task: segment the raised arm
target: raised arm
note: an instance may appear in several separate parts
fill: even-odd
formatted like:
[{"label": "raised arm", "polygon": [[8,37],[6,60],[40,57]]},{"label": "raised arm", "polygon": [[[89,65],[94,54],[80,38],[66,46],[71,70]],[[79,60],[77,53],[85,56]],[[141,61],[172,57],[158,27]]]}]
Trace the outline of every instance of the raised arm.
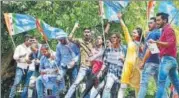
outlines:
[{"label": "raised arm", "polygon": [[100,51],[96,54],[89,58],[90,60],[91,61],[92,61],[103,55],[104,51],[105,50],[102,50]]},{"label": "raised arm", "polygon": [[122,14],[120,13],[118,13],[118,17],[123,30],[125,36],[125,40],[126,40],[128,44],[131,40],[132,42],[132,39],[130,35],[127,27],[124,22],[122,18]]},{"label": "raised arm", "polygon": [[71,34],[70,32],[69,38],[71,38],[72,39],[75,31],[78,27],[79,29],[79,24],[80,23],[76,22],[73,28]]}]

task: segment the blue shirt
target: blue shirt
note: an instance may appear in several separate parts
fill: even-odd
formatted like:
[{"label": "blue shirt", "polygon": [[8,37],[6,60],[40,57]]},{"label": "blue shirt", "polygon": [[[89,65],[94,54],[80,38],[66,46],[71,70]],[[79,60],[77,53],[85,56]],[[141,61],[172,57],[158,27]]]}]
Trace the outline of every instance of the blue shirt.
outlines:
[{"label": "blue shirt", "polygon": [[75,54],[76,56],[80,56],[80,49],[77,45],[77,44],[71,42],[70,41],[69,46]]},{"label": "blue shirt", "polygon": [[51,60],[45,56],[42,56],[40,60],[40,72],[42,70],[49,69],[53,69],[57,68],[55,64],[55,61],[53,60]]},{"label": "blue shirt", "polygon": [[56,59],[57,65],[63,67],[67,67],[67,66],[73,59],[74,57],[75,59],[75,54],[72,50],[68,45],[64,45],[60,43],[58,43],[56,50]]},{"label": "blue shirt", "polygon": [[[159,29],[155,29],[153,30],[148,32],[148,34],[145,40],[145,44],[144,53],[146,53],[147,47],[148,49],[147,42],[150,38],[151,39],[156,40],[154,41],[159,40],[161,33]],[[148,62],[150,62],[154,63],[159,64],[159,60],[160,62],[159,58],[159,54],[151,54],[151,55],[146,62],[150,63]]]},{"label": "blue shirt", "polygon": [[39,51],[41,50],[37,50],[36,54],[35,52],[32,52],[31,56],[30,54],[30,58],[33,60],[34,59],[39,59],[39,61],[42,56],[41,52]]}]

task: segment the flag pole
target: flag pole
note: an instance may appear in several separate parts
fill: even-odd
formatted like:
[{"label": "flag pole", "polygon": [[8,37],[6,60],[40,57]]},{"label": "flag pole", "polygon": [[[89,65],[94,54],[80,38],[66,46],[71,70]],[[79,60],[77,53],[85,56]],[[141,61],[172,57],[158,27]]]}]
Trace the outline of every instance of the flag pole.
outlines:
[{"label": "flag pole", "polygon": [[102,15],[101,18],[102,30],[103,34],[104,46],[106,49],[106,42],[104,29],[104,23]]},{"label": "flag pole", "polygon": [[[42,28],[41,27],[39,20],[37,19],[36,21],[37,29],[41,34],[41,35],[45,41],[50,50],[50,52],[52,55],[52,51],[51,50],[52,50],[49,44],[46,36],[43,32],[44,32]],[[58,72],[60,72],[60,70],[57,64],[55,63],[56,68],[57,67]]]},{"label": "flag pole", "polygon": [[104,44],[104,48],[106,48],[106,44],[105,35],[104,25],[103,16],[104,13],[102,8],[102,4],[103,4],[102,0],[99,0],[99,13],[101,21],[102,27],[101,25],[102,29],[103,37]]},{"label": "flag pole", "polygon": [[170,22],[171,25],[172,22],[175,18],[179,12],[179,10],[178,10],[175,15]]},{"label": "flag pole", "polygon": [[10,35],[10,38],[13,44],[15,50],[16,46],[15,43],[13,39],[12,35]]}]

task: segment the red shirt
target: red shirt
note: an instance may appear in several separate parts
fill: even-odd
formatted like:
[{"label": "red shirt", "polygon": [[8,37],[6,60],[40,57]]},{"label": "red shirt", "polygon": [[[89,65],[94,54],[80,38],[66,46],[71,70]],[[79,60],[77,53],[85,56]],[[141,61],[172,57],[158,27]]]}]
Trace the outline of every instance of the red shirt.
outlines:
[{"label": "red shirt", "polygon": [[159,47],[160,51],[160,57],[162,57],[166,55],[169,56],[175,57],[176,59],[177,55],[177,45],[175,33],[172,27],[168,24],[167,24],[163,27],[161,36],[159,40],[162,42],[168,42],[169,44],[169,46],[165,47]]}]

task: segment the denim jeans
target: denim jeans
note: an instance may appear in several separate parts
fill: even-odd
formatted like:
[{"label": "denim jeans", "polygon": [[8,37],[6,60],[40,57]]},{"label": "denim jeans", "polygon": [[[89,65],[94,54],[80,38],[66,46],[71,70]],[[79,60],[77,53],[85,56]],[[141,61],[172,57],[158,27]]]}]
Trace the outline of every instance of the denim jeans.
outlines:
[{"label": "denim jeans", "polygon": [[28,98],[33,98],[31,97],[36,98],[36,85],[35,87],[36,80],[38,77],[39,76],[39,72],[38,71],[34,71],[30,79],[29,83],[28,94]]},{"label": "denim jeans", "polygon": [[71,86],[72,84],[75,80],[77,78],[78,72],[78,65],[75,65],[74,68],[70,69],[68,69],[67,74],[68,76],[69,74],[70,84]]},{"label": "denim jeans", "polygon": [[36,86],[38,97],[39,98],[44,98],[44,90],[51,89],[52,91],[52,95],[57,97],[58,98],[59,97],[58,92],[58,88],[55,77],[52,81],[48,82],[45,82],[43,78],[44,77],[40,75],[37,79],[36,82]]},{"label": "denim jeans", "polygon": [[[19,85],[23,78],[23,77],[27,75],[27,69],[22,69],[18,67],[16,67],[16,70],[14,82],[10,92],[9,98],[14,98],[16,93],[16,89],[18,85]],[[25,80],[25,84],[26,86],[29,82],[29,80]],[[29,74],[29,76],[30,76],[30,75]]]},{"label": "denim jeans", "polygon": [[177,70],[178,66],[176,59],[176,58],[169,56],[163,56],[161,60],[161,62],[159,66],[159,70],[158,83],[158,87],[156,95],[156,98],[162,98],[164,91],[166,81],[167,77],[168,75],[172,83],[176,89],[176,90],[178,93],[179,95],[179,81],[178,74]]},{"label": "denim jeans", "polygon": [[138,94],[138,98],[145,98],[147,91],[149,80],[151,76],[153,76],[156,84],[157,86],[158,74],[159,64],[151,63],[145,63],[144,68],[142,72],[142,74],[140,84],[140,89]]},{"label": "denim jeans", "polygon": [[[67,71],[67,75],[69,76],[70,82],[70,87],[72,85],[77,77],[78,73],[78,65],[75,65],[74,68],[70,69]],[[72,98],[76,98],[76,93],[74,93],[72,97]]]},{"label": "denim jeans", "polygon": [[21,98],[27,98],[28,94],[27,96],[28,90],[30,79],[34,71],[32,71],[28,70],[27,74],[25,80],[26,78],[26,80],[23,91],[21,95]]},{"label": "denim jeans", "polygon": [[97,87],[93,92],[93,94],[91,94],[90,98],[96,98],[98,95],[99,94],[101,93],[105,85],[105,81],[103,80]]},{"label": "denim jeans", "polygon": [[103,93],[102,98],[111,98],[111,90],[113,86],[114,83],[119,82],[118,76],[117,78],[114,74],[110,73],[108,74],[107,75],[106,84],[105,85]]},{"label": "denim jeans", "polygon": [[79,71],[76,79],[69,89],[66,95],[65,94],[65,98],[71,98],[74,93],[76,89],[80,83],[85,77],[87,75],[91,72],[91,69],[87,67],[80,67],[80,70]]}]

